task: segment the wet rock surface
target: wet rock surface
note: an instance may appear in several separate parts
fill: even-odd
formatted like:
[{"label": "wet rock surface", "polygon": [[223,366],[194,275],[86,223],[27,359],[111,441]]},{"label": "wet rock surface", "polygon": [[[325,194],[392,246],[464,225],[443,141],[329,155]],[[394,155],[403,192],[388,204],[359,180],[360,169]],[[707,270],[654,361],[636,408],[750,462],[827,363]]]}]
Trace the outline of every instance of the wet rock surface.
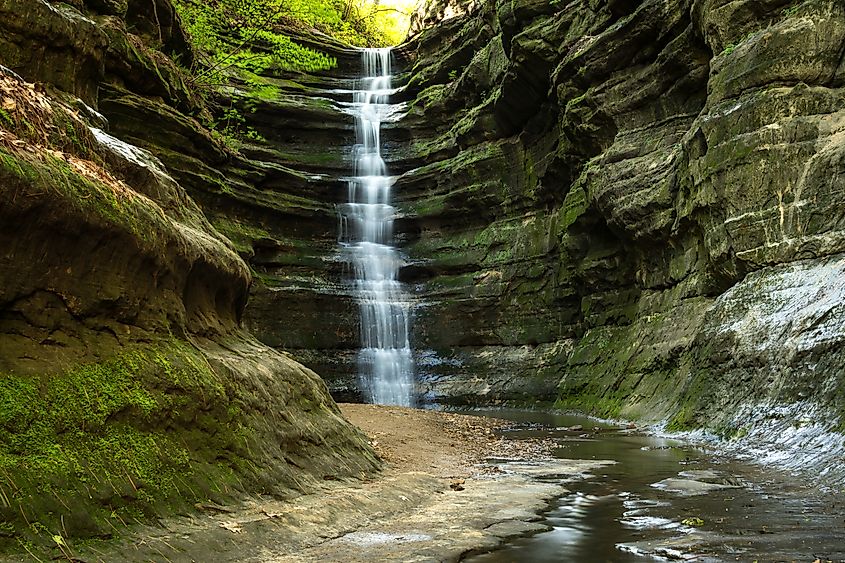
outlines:
[{"label": "wet rock surface", "polygon": [[[765,424],[771,448],[809,411],[839,452],[838,426],[843,405],[840,351],[845,328],[839,297],[842,277],[836,273],[843,252],[841,214],[843,135],[843,6],[833,1],[677,1],[665,2],[486,2],[462,17],[423,31],[403,49],[411,59],[406,124],[413,134],[392,165],[403,172],[396,184],[411,263],[404,273],[420,299],[415,326],[421,392],[427,399],[447,403],[543,401],[607,416],[668,421],[673,429],[705,427],[724,437],[742,437]],[[817,458],[808,441],[781,445]]]},{"label": "wet rock surface", "polygon": [[[397,50],[396,100],[408,104],[403,122],[384,126],[384,150],[400,201],[395,233],[410,259],[400,275],[417,297],[415,333],[420,398],[443,403],[555,403],[606,416],[668,421],[671,429],[706,428],[765,461],[808,467],[827,482],[841,483],[842,341],[845,334],[842,215],[845,85],[845,7],[833,0],[662,0],[552,3],[522,0],[429,4],[419,20],[434,23]],[[239,110],[256,135],[235,153],[205,128],[211,114],[173,59],[189,64],[193,57],[169,1],[95,0],[64,3],[0,1],[0,109],[0,242],[0,370],[13,400],[0,421],[4,433],[17,436],[30,431],[26,422],[49,415],[55,435],[70,439],[88,402],[54,383],[90,367],[113,382],[116,401],[84,424],[101,442],[68,443],[68,472],[108,476],[38,502],[44,458],[9,464],[31,477],[13,478],[16,503],[59,520],[67,497],[96,507],[97,518],[73,517],[79,536],[109,535],[111,510],[141,507],[131,516],[149,518],[208,495],[221,501],[245,492],[293,495],[321,484],[323,467],[338,464],[344,477],[372,471],[379,464],[362,436],[340,418],[321,380],[294,359],[316,369],[339,398],[358,399],[354,366],[359,320],[337,254],[336,204],[344,201],[353,140],[350,84],[359,72],[358,54],[327,40],[320,47],[340,62],[330,73],[235,76],[213,101]],[[116,446],[138,436],[161,440],[162,448],[135,446],[152,462],[124,475],[96,460],[121,459]],[[79,410],[26,411],[40,397],[73,398]],[[186,467],[208,468],[215,477],[173,485]],[[3,516],[24,524],[30,515],[5,502]],[[172,485],[174,504],[161,507],[149,499]]]},{"label": "wet rock surface", "polygon": [[[790,427],[795,418],[764,415],[777,406],[806,404],[826,431],[835,430],[842,404],[838,351],[844,319],[835,303],[840,288],[831,269],[842,252],[840,216],[843,87],[841,6],[831,1],[679,1],[636,4],[499,2],[429,5],[423,18],[440,24],[427,27],[395,51],[394,102],[407,104],[402,122],[384,124],[383,148],[401,212],[394,225],[408,262],[399,274],[417,298],[413,334],[421,401],[460,404],[553,404],[610,416],[669,420],[673,429],[704,427],[725,436],[745,435],[761,425]],[[172,72],[150,72],[150,57],[106,56],[107,84],[100,86],[99,103],[115,135],[151,150],[200,205],[216,229],[231,240],[254,274],[243,322],[263,342],[317,370],[337,398],[360,401],[355,362],[360,322],[337,249],[337,205],[345,200],[354,133],[348,106],[360,67],[358,55],[333,44],[325,44],[340,66],[324,75],[286,74],[237,78],[222,95],[262,137],[229,154],[182,113],[192,107],[191,95]],[[748,323],[758,313],[768,318],[765,328]],[[113,38],[111,53],[128,52]],[[818,298],[812,311],[801,305]]]}]

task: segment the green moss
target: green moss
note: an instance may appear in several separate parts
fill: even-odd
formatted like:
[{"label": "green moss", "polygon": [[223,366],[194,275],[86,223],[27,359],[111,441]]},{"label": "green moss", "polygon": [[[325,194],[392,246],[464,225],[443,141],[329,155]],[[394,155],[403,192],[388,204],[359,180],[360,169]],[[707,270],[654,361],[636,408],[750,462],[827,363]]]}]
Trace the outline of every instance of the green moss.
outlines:
[{"label": "green moss", "polygon": [[[107,362],[82,365],[66,371],[36,379],[8,374],[0,375],[0,453],[0,469],[7,471],[15,469],[44,474],[74,473],[82,476],[83,468],[109,459],[124,460],[127,445],[136,446],[140,455],[136,456],[138,473],[152,480],[160,480],[157,466],[154,471],[143,471],[150,461],[144,454],[150,445],[129,426],[117,430],[107,423],[117,417],[131,419],[138,423],[149,422],[153,413],[160,410],[164,401],[142,387],[138,377],[141,365],[150,360],[143,352],[125,354]],[[107,455],[94,457],[87,456],[93,450]],[[120,443],[119,436],[128,439],[126,444]],[[95,465],[94,470],[105,469]]]},{"label": "green moss", "polygon": [[666,427],[668,431],[684,431],[694,429],[694,409],[692,405],[687,403],[680,407],[678,411],[668,420]]},{"label": "green moss", "polygon": [[589,90],[578,96],[567,101],[566,107],[566,111],[570,111],[580,104],[581,104],[588,98],[589,94]]},{"label": "green moss", "polygon": [[589,206],[586,193],[582,187],[578,186],[567,192],[562,208],[558,229],[559,234],[562,236],[569,227],[575,223],[577,219],[585,213]]},{"label": "green moss", "polygon": [[274,159],[280,162],[286,163],[290,165],[309,165],[317,167],[326,167],[337,164],[342,161],[342,155],[336,150],[329,149],[324,151],[316,150],[310,150],[306,152],[283,152],[276,149],[273,153]]},{"label": "green moss", "polygon": [[573,410],[604,418],[619,418],[624,403],[623,398],[616,396],[605,397],[589,393],[576,393],[578,394],[565,395],[558,398],[554,405],[556,409],[567,410]]},{"label": "green moss", "polygon": [[0,123],[10,128],[14,127],[15,123],[8,111],[0,107]]},{"label": "green moss", "polygon": [[217,217],[212,220],[212,226],[231,241],[239,252],[251,252],[253,242],[259,239],[266,238],[270,238],[270,234],[265,230],[253,225],[246,224],[238,221],[223,217]]},{"label": "green moss", "polygon": [[[702,375],[693,373],[680,391],[678,402],[678,408],[668,421],[667,429],[671,431],[686,431],[702,427],[703,423],[699,418],[702,402],[707,390],[708,379]],[[724,429],[723,435],[729,435],[732,431]],[[709,350],[705,348],[703,354],[709,355]]]},{"label": "green moss", "polygon": [[6,152],[0,147],[0,172],[4,171],[22,180],[31,181],[38,178],[37,174],[34,174],[34,168],[29,166],[24,167],[18,159],[11,154]]},{"label": "green moss", "polygon": [[0,147],[0,177],[4,172],[15,177],[24,190],[31,192],[60,193],[69,206],[78,210],[87,217],[95,217],[124,229],[140,240],[152,245],[160,243],[158,224],[164,220],[164,214],[157,206],[118,185],[111,185],[82,175],[66,160],[43,152],[27,154],[12,152]]},{"label": "green moss", "polygon": [[794,4],[783,9],[782,14],[783,19],[795,16],[804,6],[808,5],[808,1],[804,0],[802,1],[800,0]]},{"label": "green moss", "polygon": [[[150,346],[133,348],[98,363],[88,363],[36,377],[0,372],[0,517],[11,535],[25,541],[43,542],[46,534],[55,534],[81,510],[86,514],[86,526],[69,529],[71,536],[98,536],[111,533],[117,522],[149,518],[208,497],[212,490],[225,490],[235,479],[235,469],[245,462],[241,455],[252,439],[250,433],[239,423],[240,407],[229,400],[221,381],[200,354],[184,342],[173,340]],[[203,468],[202,473],[195,473],[198,462]]]}]

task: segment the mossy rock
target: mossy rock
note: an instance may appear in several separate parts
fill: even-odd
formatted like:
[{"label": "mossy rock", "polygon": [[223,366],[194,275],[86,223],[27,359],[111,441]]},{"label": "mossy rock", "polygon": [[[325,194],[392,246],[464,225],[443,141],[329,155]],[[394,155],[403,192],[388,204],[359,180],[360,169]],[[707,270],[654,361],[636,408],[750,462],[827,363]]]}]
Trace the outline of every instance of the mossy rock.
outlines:
[{"label": "mossy rock", "polygon": [[[356,432],[337,427],[341,434],[324,432],[342,420],[324,389],[293,363],[245,341],[233,338],[228,346],[252,348],[265,356],[263,369],[273,365],[280,382],[305,375],[303,392],[276,398],[287,400],[284,418],[266,412],[268,398],[256,397],[257,385],[278,385],[268,381],[261,383],[256,371],[233,379],[219,347],[201,348],[177,339],[130,346],[103,361],[38,375],[0,374],[0,510],[6,531],[0,549],[14,548],[16,541],[50,547],[55,534],[66,538],[107,537],[120,532],[127,524],[190,510],[195,502],[233,502],[247,493],[264,493],[284,497],[313,485],[323,475],[348,476],[376,465],[372,454],[363,464],[350,454],[364,446]],[[325,451],[312,458],[305,443],[312,440],[323,443]],[[259,363],[241,358],[241,367],[259,367]],[[279,419],[272,430],[262,418]]]}]

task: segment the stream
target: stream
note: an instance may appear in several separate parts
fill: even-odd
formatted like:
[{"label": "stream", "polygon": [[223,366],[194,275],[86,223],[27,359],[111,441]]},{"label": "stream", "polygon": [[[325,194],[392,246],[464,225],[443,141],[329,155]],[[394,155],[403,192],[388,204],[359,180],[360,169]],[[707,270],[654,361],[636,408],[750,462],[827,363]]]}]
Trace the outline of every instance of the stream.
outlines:
[{"label": "stream", "polygon": [[676,560],[703,561],[845,561],[845,495],[820,491],[798,476],[733,461],[712,449],[605,424],[588,418],[535,411],[500,409],[467,413],[507,419],[515,424],[504,433],[509,439],[550,438],[559,446],[553,453],[558,458],[612,460],[617,462],[586,478],[568,481],[565,486],[571,491],[554,502],[542,520],[551,530],[515,540],[495,551],[466,558],[473,563],[536,562],[596,562],[607,561],[632,562]]}]

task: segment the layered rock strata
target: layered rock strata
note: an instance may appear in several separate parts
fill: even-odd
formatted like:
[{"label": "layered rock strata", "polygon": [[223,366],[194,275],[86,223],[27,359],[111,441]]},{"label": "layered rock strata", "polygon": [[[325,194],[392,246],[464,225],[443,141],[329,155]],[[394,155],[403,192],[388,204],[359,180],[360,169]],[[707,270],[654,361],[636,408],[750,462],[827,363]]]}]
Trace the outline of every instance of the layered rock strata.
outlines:
[{"label": "layered rock strata", "polygon": [[[747,0],[743,2],[675,0],[668,2],[535,2],[433,3],[417,20],[430,26],[394,51],[400,89],[391,99],[407,103],[407,117],[384,131],[385,153],[400,211],[395,231],[410,261],[399,273],[416,295],[414,334],[420,398],[437,402],[547,404],[584,409],[594,414],[669,421],[672,428],[707,427],[729,437],[754,430],[771,414],[811,435],[835,427],[842,406],[840,356],[844,320],[836,299],[843,288],[835,270],[843,248],[840,212],[845,31],[842,6],[832,1]],[[321,76],[281,74],[258,78],[277,89],[257,89],[255,76],[230,94],[235,105],[253,104],[245,119],[266,139],[244,149],[245,158],[213,161],[205,149],[182,150],[178,132],[144,139],[145,115],[129,98],[108,94],[103,98],[125,135],[160,155],[258,274],[244,318],[260,339],[317,369],[338,397],[356,399],[354,356],[358,346],[357,316],[336,250],[336,205],[346,196],[343,177],[351,167],[352,119],[345,111],[359,67],[357,54],[327,45],[339,68]]]},{"label": "layered rock strata", "polygon": [[[246,209],[262,200],[262,181],[293,189],[312,180],[277,163],[256,163],[235,154],[192,117],[208,118],[205,102],[173,60],[188,61],[192,56],[169,0],[155,0],[155,16],[144,2],[47,3],[42,0],[0,0],[0,221],[0,549],[22,549],[42,543],[56,547],[55,537],[106,537],[132,522],[194,510],[194,503],[219,503],[261,493],[285,499],[316,488],[327,479],[357,478],[375,470],[379,463],[364,436],[342,418],[323,381],[314,372],[256,340],[242,325],[252,274],[244,259],[236,207],[225,221],[198,206],[238,188],[238,199]],[[282,193],[275,202],[281,209],[306,216],[300,227],[307,230],[309,207],[295,205],[296,197]],[[232,242],[213,227],[208,219],[232,226]],[[164,162],[137,144],[155,145]]]},{"label": "layered rock strata", "polygon": [[407,90],[411,138],[402,161],[409,169],[397,183],[410,255],[417,262],[404,271],[406,281],[416,283],[421,302],[416,325],[423,389],[439,401],[471,402],[544,400],[605,416],[666,420],[676,429],[705,426],[727,436],[743,434],[769,418],[810,434],[836,428],[843,408],[843,342],[845,338],[843,206],[845,135],[845,6],[832,0],[675,0],[636,2],[486,2],[471,13],[422,32],[407,49],[415,59]]}]

